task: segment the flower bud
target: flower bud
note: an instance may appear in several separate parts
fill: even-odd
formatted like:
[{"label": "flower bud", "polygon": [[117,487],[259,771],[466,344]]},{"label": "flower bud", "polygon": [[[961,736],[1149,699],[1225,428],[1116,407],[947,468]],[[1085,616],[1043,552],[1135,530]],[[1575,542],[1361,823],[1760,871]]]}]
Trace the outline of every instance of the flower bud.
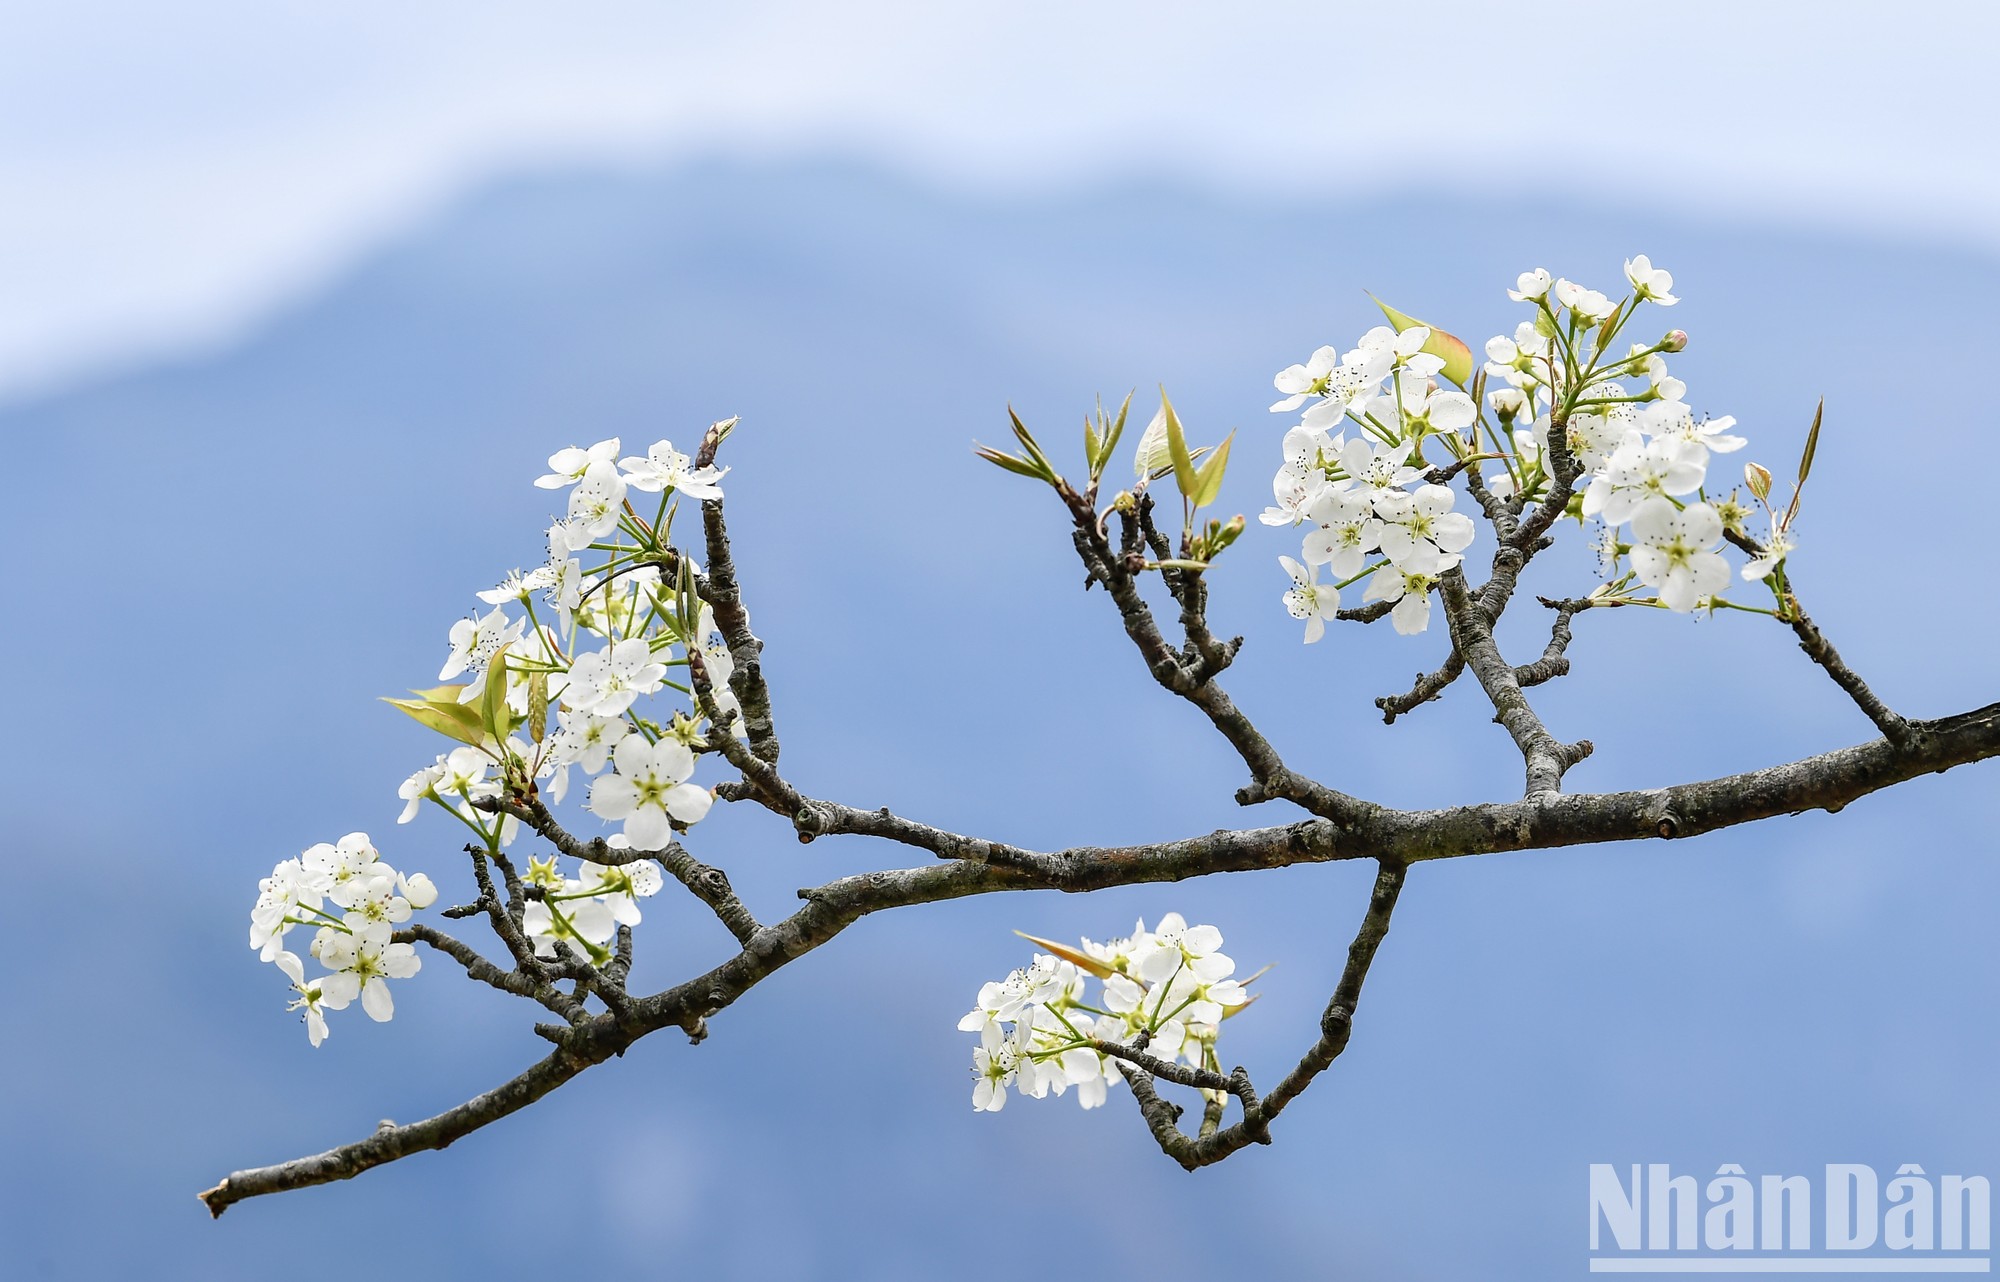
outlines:
[{"label": "flower bud", "polygon": [[420,910],[428,908],[437,901],[438,892],[433,882],[424,874],[419,873],[408,876],[404,881],[403,893],[412,908]]},{"label": "flower bud", "polygon": [[1525,397],[1522,391],[1516,388],[1506,387],[1497,389],[1489,393],[1489,403],[1503,424],[1510,424],[1525,406]]},{"label": "flower bud", "polygon": [[1751,491],[1760,502],[1768,502],[1772,481],[1772,475],[1765,467],[1753,462],[1745,464],[1744,473],[1746,481]]},{"label": "flower bud", "polygon": [[1677,353],[1685,349],[1688,339],[1686,332],[1682,330],[1675,330],[1669,332],[1661,341],[1660,347],[1663,352]]}]

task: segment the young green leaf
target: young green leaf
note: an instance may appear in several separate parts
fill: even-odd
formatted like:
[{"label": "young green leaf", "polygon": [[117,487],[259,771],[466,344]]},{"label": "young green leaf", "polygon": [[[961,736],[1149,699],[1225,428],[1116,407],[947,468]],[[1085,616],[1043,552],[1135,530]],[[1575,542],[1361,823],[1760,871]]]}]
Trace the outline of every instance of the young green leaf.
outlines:
[{"label": "young green leaf", "polygon": [[1454,335],[1401,312],[1371,294],[1371,298],[1399,332],[1421,324],[1430,330],[1430,336],[1422,350],[1444,360],[1443,375],[1462,388],[1473,375],[1475,365],[1471,351],[1465,343]]},{"label": "young green leaf", "polygon": [[1107,978],[1115,972],[1111,967],[1076,949],[1017,930],[1015,934],[1047,950],[1056,956],[1101,979]]},{"label": "young green leaf", "polygon": [[1169,456],[1180,492],[1185,496],[1191,497],[1197,489],[1197,479],[1194,465],[1190,456],[1182,424],[1162,387],[1162,410]]},{"label": "young green leaf", "polygon": [[1103,441],[1095,468],[1099,473],[1108,464],[1121,438],[1126,422],[1133,393],[1128,392],[1117,413],[1103,433]]},{"label": "young green leaf", "polygon": [[1010,472],[1033,479],[1048,481],[1048,477],[1030,461],[985,446],[975,445],[975,455]]},{"label": "young green leaf", "polygon": [[1218,495],[1226,468],[1234,435],[1233,431],[1215,450],[1214,455],[1197,471],[1194,491],[1189,497],[1194,507],[1199,508],[1213,502]]},{"label": "young green leaf", "polygon": [[479,724],[477,712],[469,706],[450,702],[436,702],[426,699],[403,699],[384,697],[383,701],[404,712],[424,726],[459,742],[478,747],[484,740],[484,734]]},{"label": "young green leaf", "polygon": [[1814,460],[1823,417],[1824,401],[1823,396],[1816,409],[1814,418],[1807,437],[1799,466],[1794,492],[1781,526],[1788,529],[1798,510],[1803,487],[1810,472]]},{"label": "young green leaf", "polygon": [[504,742],[511,728],[511,718],[506,703],[506,647],[503,646],[489,661],[481,703],[480,722],[495,744]]}]

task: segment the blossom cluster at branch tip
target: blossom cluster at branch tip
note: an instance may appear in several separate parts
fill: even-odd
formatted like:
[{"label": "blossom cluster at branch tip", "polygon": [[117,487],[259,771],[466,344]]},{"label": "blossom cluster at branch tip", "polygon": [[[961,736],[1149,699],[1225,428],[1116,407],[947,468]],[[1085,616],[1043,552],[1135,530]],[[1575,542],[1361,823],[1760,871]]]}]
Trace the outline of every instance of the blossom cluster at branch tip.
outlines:
[{"label": "blossom cluster at branch tip", "polygon": [[[1370,329],[1349,352],[1325,347],[1275,375],[1276,413],[1303,412],[1285,435],[1265,525],[1307,528],[1297,557],[1278,558],[1291,583],[1281,602],[1315,643],[1340,612],[1341,590],[1366,578],[1365,602],[1394,603],[1389,615],[1399,633],[1424,632],[1430,620],[1430,595],[1475,539],[1472,520],[1453,510],[1452,472],[1467,472],[1488,497],[1516,514],[1547,499],[1555,482],[1552,430],[1577,469],[1567,514],[1604,526],[1593,542],[1612,581],[1598,592],[1626,599],[1682,612],[1719,606],[1732,578],[1720,550],[1725,532],[1744,537],[1748,506],[1708,490],[1711,458],[1743,448],[1732,418],[1698,418],[1685,402],[1686,385],[1668,372],[1666,356],[1684,350],[1688,337],[1678,329],[1653,343],[1619,342],[1640,307],[1676,305],[1673,276],[1641,254],[1623,264],[1627,290],[1622,299],[1537,269],[1521,274],[1507,296],[1534,309],[1534,316],[1485,344],[1486,363],[1476,379],[1465,360],[1457,388],[1439,351],[1465,347],[1421,324]],[[1767,580],[1795,545],[1788,514],[1776,519],[1743,578]]]},{"label": "blossom cluster at branch tip", "polygon": [[[671,539],[681,504],[721,500],[725,468],[700,464],[665,439],[629,456],[615,438],[555,452],[535,487],[566,492],[561,513],[543,531],[544,562],[475,594],[483,607],[449,626],[439,686],[391,703],[456,743],[399,785],[402,824],[435,805],[476,836],[475,848],[496,855],[518,839],[523,804],[564,804],[574,770],[588,779],[584,810],[621,829],[608,840],[615,848],[657,852],[707,815],[714,794],[693,781],[699,753],[714,750],[716,735],[743,733],[731,644],[701,596],[700,565]],[[378,1021],[394,1013],[386,981],[414,974],[420,964],[410,944],[392,940],[393,927],[437,897],[428,878],[405,878],[381,862],[362,833],[280,863],[262,883],[252,919],[252,945],[290,977],[315,1047],[327,1035],[324,1014],[357,1000]],[[535,862],[522,928],[545,959],[559,956],[563,944],[590,964],[607,964],[618,928],[639,923],[637,902],[658,890],[661,872],[650,860],[607,866],[583,863],[573,878],[556,874],[552,860]],[[282,939],[297,924],[317,929],[309,954],[332,972],[309,981]],[[735,424],[728,419],[709,429],[714,440]]]},{"label": "blossom cluster at branch tip", "polygon": [[[1222,935],[1213,925],[1188,926],[1179,914],[1168,913],[1149,932],[1140,920],[1129,937],[1101,943],[1084,939],[1076,949],[1028,936],[1052,952],[1035,954],[1029,966],[981,986],[974,1007],[958,1023],[959,1030],[980,1035],[973,1053],[973,1106],[978,1111],[1000,1111],[1011,1085],[1023,1096],[1043,1098],[1075,1087],[1082,1108],[1098,1107],[1131,1066],[1093,1046],[1098,1042],[1128,1046],[1164,1061],[1220,1073],[1215,1047],[1221,1022],[1252,1000],[1241,982],[1232,978],[1235,962],[1221,951]],[[1094,998],[1088,988],[1093,978],[1101,985]]]},{"label": "blossom cluster at branch tip", "polygon": [[[526,904],[522,925],[539,958],[554,959],[565,944],[579,959],[601,967],[613,959],[612,943],[620,926],[638,926],[642,917],[636,900],[654,895],[664,883],[657,866],[648,860],[609,866],[579,860],[576,877],[564,877],[554,856],[531,860],[523,882],[539,889],[539,895]],[[623,838],[616,835],[606,843],[623,850],[631,847]]]},{"label": "blossom cluster at branch tip", "polygon": [[[1429,627],[1429,591],[1439,575],[1460,563],[1475,534],[1470,519],[1455,511],[1452,490],[1427,482],[1423,442],[1434,435],[1457,441],[1457,433],[1473,424],[1478,409],[1466,393],[1438,385],[1446,361],[1426,349],[1433,331],[1415,324],[1399,331],[1383,325],[1370,330],[1346,353],[1322,346],[1305,363],[1278,372],[1273,383],[1286,396],[1271,406],[1273,413],[1304,409],[1301,422],[1284,435],[1282,464],[1273,478],[1274,502],[1259,518],[1268,526],[1310,525],[1298,559],[1279,558],[1293,585],[1282,597],[1287,612],[1306,623],[1306,642],[1322,638],[1325,620],[1337,616],[1342,589],[1366,577],[1365,601],[1394,602],[1390,617],[1398,633],[1413,634]],[[1324,565],[1334,581],[1318,579]]]},{"label": "blossom cluster at branch tip", "polygon": [[[394,927],[435,902],[438,890],[424,874],[404,875],[382,860],[366,833],[355,832],[334,843],[320,843],[275,865],[270,876],[259,881],[259,894],[251,913],[250,946],[259,950],[260,960],[274,963],[288,979],[295,995],[288,1009],[300,1011],[314,1048],[329,1035],[325,1011],[344,1009],[358,998],[369,1017],[381,1023],[393,1017],[394,1005],[387,981],[415,975],[422,963],[409,943],[393,941]],[[284,947],[285,936],[296,926],[312,927],[315,933],[307,951],[327,972],[308,981],[301,958]]]}]

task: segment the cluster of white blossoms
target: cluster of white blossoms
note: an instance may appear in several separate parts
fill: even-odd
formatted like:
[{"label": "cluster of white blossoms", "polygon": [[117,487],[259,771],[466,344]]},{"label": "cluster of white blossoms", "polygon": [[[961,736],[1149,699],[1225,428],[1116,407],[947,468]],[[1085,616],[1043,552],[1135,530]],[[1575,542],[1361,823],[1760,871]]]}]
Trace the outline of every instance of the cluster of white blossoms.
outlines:
[{"label": "cluster of white blossoms", "polygon": [[[709,812],[714,794],[690,781],[712,732],[686,671],[697,654],[725,734],[740,730],[740,709],[727,685],[734,665],[726,640],[693,589],[699,568],[668,540],[681,500],[720,499],[723,468],[700,466],[663,439],[641,456],[622,456],[619,440],[557,451],[536,487],[568,491],[564,512],[546,529],[546,560],[476,595],[487,608],[451,625],[439,686],[388,702],[459,744],[409,776],[399,787],[404,824],[432,802],[472,831],[488,852],[500,852],[517,838],[521,823],[500,804],[511,795],[563,803],[575,769],[589,779],[586,810],[621,827],[610,843],[641,852],[661,849]],[[436,897],[427,879],[400,879],[358,834],[279,865],[261,887],[251,941],[292,978],[315,1045],[326,1035],[321,1008],[339,1009],[356,996],[378,1021],[393,1013],[384,979],[414,974],[418,961],[409,945],[390,942],[393,926]],[[617,928],[640,920],[636,901],[657,891],[661,874],[648,861],[607,868],[584,863],[572,879],[558,873],[552,860],[533,862],[527,881],[537,889],[522,925],[542,957],[558,957],[563,946],[596,965],[609,961]],[[297,923],[321,927],[310,952],[336,973],[307,984],[277,940]],[[654,696],[680,699],[683,706],[657,713]],[[719,440],[735,423],[730,419],[709,429]],[[330,898],[343,915],[321,907]]]},{"label": "cluster of white blossoms", "polygon": [[[709,609],[694,599],[689,584],[696,569],[680,552],[671,554],[690,574],[677,578],[662,573],[678,499],[718,499],[724,468],[698,467],[668,441],[656,442],[644,456],[621,457],[616,438],[555,453],[537,487],[569,490],[566,513],[546,530],[547,562],[477,595],[493,609],[453,625],[440,680],[459,683],[420,693],[421,708],[397,702],[435,728],[456,718],[467,743],[413,774],[400,788],[406,822],[426,799],[443,805],[499,848],[512,841],[517,821],[477,805],[500,795],[503,780],[532,781],[557,804],[566,799],[573,767],[592,778],[586,806],[597,817],[620,823],[632,849],[656,850],[708,813],[713,794],[689,782],[707,732],[685,675],[690,650],[700,654],[718,711],[734,726],[740,713],[727,685],[734,663]],[[670,690],[690,703],[663,720],[648,717],[641,701]],[[659,496],[650,520],[632,506],[634,494]],[[505,688],[489,696],[487,685],[497,668]]]},{"label": "cluster of white blossoms", "polygon": [[[1282,598],[1289,613],[1306,623],[1305,642],[1317,642],[1340,607],[1340,589],[1368,577],[1364,601],[1395,602],[1390,618],[1399,634],[1422,633],[1430,621],[1429,593],[1438,576],[1458,564],[1474,536],[1471,520],[1453,510],[1454,492],[1426,482],[1422,443],[1428,435],[1455,435],[1475,423],[1479,409],[1465,392],[1440,387],[1437,377],[1447,365],[1428,326],[1410,325],[1399,331],[1383,325],[1368,331],[1347,354],[1321,346],[1306,363],[1281,370],[1273,382],[1286,396],[1271,407],[1274,413],[1304,409],[1303,419],[1283,439],[1284,460],[1273,480],[1275,503],[1259,518],[1269,526],[1312,525],[1303,542],[1300,559],[1279,558],[1294,585]],[[1319,580],[1320,566],[1328,566],[1333,582]]]},{"label": "cluster of white blossoms", "polygon": [[[1616,348],[1617,335],[1642,305],[1673,306],[1672,277],[1641,255],[1624,264],[1630,295],[1616,304],[1607,295],[1537,269],[1521,275],[1509,297],[1535,308],[1535,316],[1486,344],[1488,378],[1508,384],[1489,393],[1492,410],[1508,425],[1525,418],[1532,427],[1514,431],[1515,448],[1493,483],[1503,496],[1523,489],[1532,500],[1547,483],[1545,461],[1552,425],[1561,411],[1564,444],[1582,470],[1579,516],[1604,525],[1598,544],[1615,576],[1628,553],[1636,582],[1654,590],[1657,604],[1682,613],[1710,604],[1725,592],[1733,577],[1719,550],[1727,528],[1741,533],[1746,510],[1731,497],[1714,504],[1706,498],[1711,457],[1743,448],[1745,439],[1730,434],[1734,418],[1698,418],[1685,401],[1686,384],[1669,373],[1666,357],[1686,344],[1677,330],[1656,342]],[[1752,566],[1747,577],[1764,577]]]},{"label": "cluster of white blossoms", "polygon": [[[1596,545],[1613,581],[1601,591],[1639,602],[1638,587],[1654,590],[1648,603],[1680,612],[1721,606],[1732,577],[1720,550],[1726,531],[1741,535],[1751,509],[1731,495],[1710,499],[1708,470],[1713,456],[1743,448],[1732,418],[1698,418],[1685,401],[1686,385],[1669,373],[1665,357],[1685,347],[1686,335],[1674,330],[1656,342],[1619,345],[1619,336],[1643,305],[1673,306],[1673,278],[1642,255],[1624,263],[1629,292],[1621,300],[1538,269],[1521,275],[1508,296],[1535,309],[1533,317],[1486,343],[1485,405],[1475,400],[1474,362],[1460,340],[1386,309],[1402,328],[1377,327],[1345,355],[1328,346],[1276,375],[1277,413],[1305,409],[1301,422],[1286,433],[1266,525],[1309,527],[1298,559],[1279,557],[1294,585],[1282,597],[1289,614],[1306,622],[1306,642],[1317,641],[1340,608],[1340,590],[1368,576],[1364,601],[1395,601],[1391,618],[1399,633],[1421,632],[1429,625],[1429,593],[1474,539],[1473,523],[1453,508],[1453,491],[1426,481],[1425,441],[1434,439],[1451,459],[1476,465],[1490,494],[1524,505],[1544,500],[1550,487],[1549,432],[1560,422],[1563,444],[1581,469],[1567,514],[1603,523]],[[1767,553],[1743,567],[1744,579],[1765,580],[1793,548],[1788,514],[1765,537]],[[1770,475],[1754,465],[1745,472],[1760,503],[1768,498]],[[1318,579],[1323,564],[1335,581]]]},{"label": "cluster of white blossoms", "polygon": [[[1188,926],[1179,914],[1167,914],[1150,933],[1140,921],[1131,936],[1101,944],[1087,939],[1076,949],[1028,936],[1052,952],[1035,955],[1030,966],[981,986],[975,1007],[958,1022],[959,1030],[980,1034],[973,1056],[973,1107],[984,1112],[1001,1110],[1010,1084],[1026,1097],[1043,1098],[1076,1087],[1081,1107],[1092,1108],[1104,1102],[1110,1086],[1122,1080],[1121,1061],[1094,1048],[1094,1041],[1130,1046],[1162,1060],[1220,1072],[1215,1047],[1221,1021],[1251,1001],[1243,983],[1232,978],[1235,963],[1220,951],[1223,937],[1213,925]],[[1086,989],[1092,977],[1102,982],[1094,1004]]]},{"label": "cluster of white blossoms", "polygon": [[[410,944],[391,941],[395,926],[436,901],[438,891],[424,874],[404,875],[383,861],[365,833],[356,832],[333,843],[318,843],[299,856],[281,861],[259,885],[259,895],[251,913],[250,946],[259,950],[260,960],[276,963],[297,994],[288,1009],[301,1011],[312,1045],[318,1047],[328,1034],[325,1010],[341,1010],[358,998],[368,1016],[379,1022],[393,1017],[393,1001],[387,981],[415,975],[421,964]],[[284,938],[297,925],[316,929],[308,951],[328,973],[307,981],[301,958],[284,947]]]},{"label": "cluster of white blossoms", "polygon": [[[642,918],[636,900],[652,896],[661,888],[664,879],[658,868],[647,860],[609,867],[579,860],[576,878],[564,878],[553,855],[545,859],[532,859],[523,880],[542,892],[525,906],[523,931],[533,942],[537,956],[550,960],[558,956],[558,944],[565,944],[584,960],[600,967],[613,959],[612,943],[620,926],[636,926]],[[608,844],[624,848],[627,843],[616,836]]]}]

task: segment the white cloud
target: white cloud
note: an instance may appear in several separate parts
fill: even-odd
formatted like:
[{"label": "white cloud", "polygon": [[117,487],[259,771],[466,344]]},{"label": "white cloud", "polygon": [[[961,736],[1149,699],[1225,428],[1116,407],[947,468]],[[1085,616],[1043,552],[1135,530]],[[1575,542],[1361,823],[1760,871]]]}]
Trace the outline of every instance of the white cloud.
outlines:
[{"label": "white cloud", "polygon": [[437,201],[495,171],[558,157],[660,161],[695,152],[840,150],[981,188],[1041,188],[1143,170],[1244,190],[1365,196],[1399,188],[1494,190],[1728,217],[1780,218],[2000,246],[2000,170],[1989,135],[2000,93],[1985,61],[2000,32],[2000,6],[1774,3],[1433,0],[1425,5],[1089,3],[742,3],[724,6],[614,0],[556,6],[540,0],[346,0],[338,6],[300,0],[74,0],[62,5],[0,1],[0,298],[0,385],[18,386],[120,353],[226,333]]}]

